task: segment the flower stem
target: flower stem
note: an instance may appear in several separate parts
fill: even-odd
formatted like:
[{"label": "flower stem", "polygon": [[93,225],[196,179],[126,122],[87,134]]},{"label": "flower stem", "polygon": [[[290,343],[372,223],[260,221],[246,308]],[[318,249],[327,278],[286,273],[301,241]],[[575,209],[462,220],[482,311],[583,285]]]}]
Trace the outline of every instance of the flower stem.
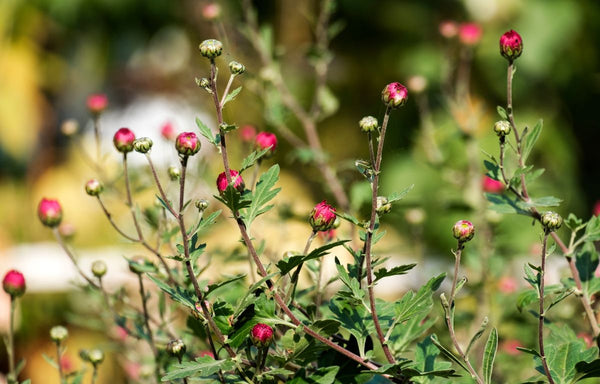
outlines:
[{"label": "flower stem", "polygon": [[10,307],[9,322],[8,343],[7,350],[9,361],[9,384],[12,377],[16,383],[17,377],[15,370],[15,365],[14,336],[14,318],[16,306],[16,297],[11,295]]},{"label": "flower stem", "polygon": [[[291,278],[290,285],[291,285],[289,293],[289,298],[293,303],[297,286],[299,278],[300,272],[303,266],[303,263],[300,263],[294,272]],[[313,230],[307,241],[304,249],[302,255],[306,256],[310,248],[311,244],[318,232],[318,231]]]},{"label": "flower stem", "polygon": [[391,110],[389,106],[386,110],[380,133],[378,146],[374,165],[373,166],[374,175],[372,183],[372,198],[371,213],[369,227],[366,234],[364,250],[367,278],[367,288],[369,299],[371,313],[379,341],[386,357],[389,363],[394,364],[395,360],[386,342],[385,336],[382,330],[376,310],[375,299],[373,287],[373,277],[371,252],[373,233],[375,228],[375,224],[377,216],[377,206],[378,186],[380,170],[383,152],[383,148],[385,136]]},{"label": "flower stem", "polygon": [[67,384],[66,380],[64,376],[63,368],[61,362],[62,353],[61,342],[57,342],[56,344],[57,350],[57,363],[59,375],[60,383],[63,384]]},{"label": "flower stem", "polygon": [[95,384],[97,379],[98,371],[97,367],[94,363],[93,367],[93,371],[91,380],[91,384]]},{"label": "flower stem", "polygon": [[155,361],[155,374],[157,382],[160,382],[160,376],[159,355],[158,350],[155,344],[152,330],[149,324],[149,313],[147,307],[147,299],[143,283],[142,275],[138,273],[139,290],[142,302],[143,313],[144,321],[145,326],[148,333],[148,343],[151,348],[154,355]]},{"label": "flower stem", "polygon": [[544,349],[544,341],[543,332],[545,316],[544,300],[545,278],[545,266],[547,243],[549,233],[545,232],[543,239],[541,261],[541,266],[539,288],[539,293],[540,297],[539,304],[539,314],[538,335],[538,339],[540,351],[540,356],[543,366],[546,377],[548,378],[549,384],[554,384],[554,381],[550,373],[549,367],[548,367]]},{"label": "flower stem", "polygon": [[472,378],[479,384],[483,384],[483,380],[479,376],[473,367],[469,359],[469,356],[464,352],[457,339],[454,327],[454,315],[453,317],[455,302],[455,297],[462,252],[464,248],[463,244],[460,240],[457,246],[457,250],[454,252],[455,258],[454,274],[452,284],[449,302],[445,312],[446,312],[445,317],[450,337],[455,348],[465,363]]},{"label": "flower stem", "polygon": [[99,289],[99,286],[90,278],[82,271],[73,253],[67,245],[60,234],[57,227],[52,227],[52,231],[56,239],[59,244],[63,249],[74,265],[79,275],[83,277],[93,288]]}]

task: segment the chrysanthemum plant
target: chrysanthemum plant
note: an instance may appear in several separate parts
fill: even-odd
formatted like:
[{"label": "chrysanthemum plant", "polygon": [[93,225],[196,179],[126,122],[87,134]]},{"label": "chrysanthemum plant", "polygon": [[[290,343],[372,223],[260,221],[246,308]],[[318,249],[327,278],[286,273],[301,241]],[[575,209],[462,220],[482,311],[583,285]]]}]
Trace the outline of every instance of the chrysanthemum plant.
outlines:
[{"label": "chrysanthemum plant", "polygon": [[[460,340],[455,330],[456,296],[467,281],[459,276],[461,257],[476,231],[469,220],[458,221],[447,235],[456,237],[455,265],[448,291],[438,296],[445,272],[432,277],[418,291],[408,291],[399,299],[390,303],[376,297],[374,288],[384,278],[408,273],[416,264],[383,267],[384,260],[375,253],[377,243],[385,234],[379,221],[411,188],[383,195],[379,185],[386,132],[389,121],[409,99],[407,89],[396,81],[385,86],[381,95],[386,110],[381,121],[371,115],[360,120],[359,127],[366,136],[370,159],[356,161],[357,169],[372,186],[370,214],[364,218],[350,211],[339,181],[330,185],[339,205],[337,209],[323,200],[308,214],[307,241],[303,250],[280,250],[285,256],[272,263],[264,257],[254,224],[259,215],[272,215],[273,200],[278,193],[279,167],[276,163],[260,174],[260,165],[277,147],[277,137],[271,133],[258,134],[254,151],[236,165],[229,156],[228,142],[236,140],[234,123],[223,121],[223,111],[243,88],[230,89],[244,74],[245,66],[235,61],[228,64],[230,76],[223,92],[217,86],[223,43],[213,39],[200,43],[200,54],[208,60],[209,73],[197,82],[215,108],[217,126],[211,127],[197,119],[198,132],[183,132],[173,140],[181,164],[169,170],[168,179],[178,183],[178,194],[169,195],[151,158],[152,139],[137,137],[128,127],[117,130],[112,143],[121,154],[126,204],[130,210],[132,225],[124,229],[114,221],[102,197],[105,192],[103,180],[91,179],[84,188],[95,199],[111,224],[124,239],[141,246],[127,261],[139,289],[139,298],[128,297],[123,289],[105,286],[103,278],[110,273],[102,260],[95,262],[90,272],[81,269],[73,252],[58,229],[63,213],[58,200],[42,199],[38,211],[42,223],[50,228],[86,283],[85,289],[103,302],[102,318],[125,334],[123,343],[147,343],[147,353],[140,349],[139,363],[148,368],[138,382],[293,383],[436,383],[459,382],[493,383],[498,336],[497,325],[485,320],[469,340]],[[503,184],[504,192],[486,195],[495,211],[522,214],[540,223],[542,250],[540,266],[527,263],[524,276],[533,289],[521,293],[516,304],[522,309],[537,303],[532,313],[538,318],[538,348],[521,350],[534,356],[531,382],[570,383],[600,375],[598,348],[589,348],[567,328],[553,323],[551,309],[571,294],[577,296],[596,341],[600,332],[593,306],[594,296],[600,289],[600,279],[593,275],[599,260],[593,242],[600,239],[600,219],[594,217],[587,223],[571,214],[564,220],[572,235],[566,245],[556,232],[564,221],[558,214],[544,210],[559,203],[555,197],[530,197],[527,186],[544,172],[527,165],[527,159],[542,131],[541,121],[532,129],[517,126],[511,97],[515,62],[524,49],[520,35],[511,30],[500,38],[501,53],[508,60],[507,105],[498,109],[501,119],[489,133],[499,135],[499,154],[484,162],[490,178]],[[218,220],[233,220],[251,265],[248,274],[218,278],[206,276],[206,233]],[[208,196],[186,197],[189,159],[202,150],[198,134],[204,136],[221,156],[222,172],[216,178],[215,197],[229,213],[208,206]],[[127,163],[129,156],[145,156],[156,190],[158,215],[150,215],[136,204]],[[545,285],[545,258],[554,252],[554,243],[565,258],[572,277],[557,284]],[[64,373],[59,362],[67,341],[67,329],[55,326],[50,335],[57,348],[57,359],[47,358],[57,366],[60,383],[81,383],[82,374]],[[288,106],[303,121],[311,151],[322,151],[311,116],[292,101]],[[335,257],[336,277],[323,282],[322,259],[333,252],[349,254],[349,264]],[[14,274],[5,278],[4,288],[14,300],[24,292],[24,281]],[[81,357],[92,365],[92,384],[105,353],[95,349],[81,352]],[[313,159],[326,181],[337,177],[321,155]],[[17,383],[11,328],[9,335],[10,383]],[[97,133],[99,116],[106,107],[105,99],[91,107]],[[313,239],[320,233],[326,234],[324,246],[313,247]],[[439,322],[433,304],[439,300],[445,319]],[[273,85],[284,93],[289,92],[276,76]],[[438,336],[430,329],[437,324],[448,329]],[[313,281],[307,288],[300,282],[302,272]],[[326,287],[336,282],[341,287],[332,294]],[[250,12],[248,33],[256,26]]]}]

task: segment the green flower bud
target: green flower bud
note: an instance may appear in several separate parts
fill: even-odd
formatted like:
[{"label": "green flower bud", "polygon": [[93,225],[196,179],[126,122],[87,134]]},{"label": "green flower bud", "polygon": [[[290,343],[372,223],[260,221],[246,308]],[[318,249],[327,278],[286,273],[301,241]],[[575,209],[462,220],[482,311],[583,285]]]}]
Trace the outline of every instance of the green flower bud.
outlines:
[{"label": "green flower bud", "polygon": [[499,120],[501,121],[497,121],[494,125],[494,131],[497,135],[499,137],[503,137],[509,135],[511,132],[511,125],[509,121],[505,120]]},{"label": "green flower bud", "polygon": [[392,207],[392,204],[388,202],[387,198],[383,196],[378,196],[377,199],[376,211],[378,215],[382,215],[390,212]]},{"label": "green flower bud", "polygon": [[466,242],[470,240],[474,237],[475,231],[473,224],[469,221],[465,220],[461,220],[456,222],[452,229],[453,235],[459,242]]},{"label": "green flower bud", "polygon": [[152,147],[153,143],[151,139],[147,137],[143,137],[136,139],[133,144],[134,146],[134,150],[137,152],[144,154],[149,152]]},{"label": "green flower bud", "polygon": [[57,343],[57,344],[62,342],[67,339],[68,335],[68,331],[65,327],[61,326],[55,326],[51,328],[50,333],[50,337],[53,342]]},{"label": "green flower bud", "polygon": [[103,184],[98,180],[96,179],[90,179],[85,185],[85,189],[86,193],[90,196],[98,196],[103,192],[104,188]]},{"label": "green flower bud", "polygon": [[203,41],[199,46],[200,51],[201,55],[211,60],[221,55],[222,53],[223,45],[220,41],[213,39],[209,39]]},{"label": "green flower bud", "polygon": [[171,340],[167,345],[166,350],[169,354],[173,356],[180,357],[186,352],[186,346],[182,340],[180,339],[174,339],[176,340]]},{"label": "green flower bud", "polygon": [[546,211],[541,216],[541,222],[545,229],[550,232],[558,230],[561,226],[563,221],[562,217],[557,213],[552,211]]},{"label": "green flower bud", "polygon": [[240,63],[235,61],[231,61],[229,64],[229,67],[231,74],[235,75],[239,75],[244,73],[245,71],[245,67],[244,65]]},{"label": "green flower bud", "polygon": [[93,349],[88,352],[87,357],[88,355],[88,361],[94,365],[95,366],[96,366],[102,363],[105,357],[103,351],[99,349]]},{"label": "green flower bud", "polygon": [[106,274],[107,270],[107,266],[105,262],[101,260],[97,260],[93,262],[92,267],[92,272],[95,277],[100,278],[101,278]]},{"label": "green flower bud", "polygon": [[181,171],[179,167],[174,166],[170,166],[168,169],[168,173],[171,180],[173,181],[178,180],[181,175]]},{"label": "green flower bud", "polygon": [[203,199],[198,199],[200,200],[196,200],[195,205],[196,207],[199,211],[203,211],[207,209],[209,204],[207,200]]},{"label": "green flower bud", "polygon": [[371,116],[367,116],[362,118],[359,122],[359,126],[360,126],[362,132],[371,132],[375,131],[378,127],[378,121],[375,117]]}]

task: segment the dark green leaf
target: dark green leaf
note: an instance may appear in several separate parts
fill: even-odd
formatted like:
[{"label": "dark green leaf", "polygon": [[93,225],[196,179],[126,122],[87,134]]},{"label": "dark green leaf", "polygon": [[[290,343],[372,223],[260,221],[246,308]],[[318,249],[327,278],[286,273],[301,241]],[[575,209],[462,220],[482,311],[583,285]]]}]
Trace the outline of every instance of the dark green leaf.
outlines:
[{"label": "dark green leaf", "polygon": [[491,162],[487,160],[484,160],[484,165],[487,170],[487,171],[486,175],[493,179],[498,181],[502,180],[501,172],[499,167],[495,162]]},{"label": "dark green leaf", "polygon": [[311,372],[308,377],[304,377],[306,373],[303,369],[299,371],[294,378],[290,381],[287,382],[290,384],[333,384],[335,380],[337,374],[340,368],[339,366],[332,366],[320,368],[315,371]]},{"label": "dark green leaf", "polygon": [[493,371],[493,367],[497,349],[498,341],[498,337],[496,328],[492,328],[489,336],[485,346],[482,365],[483,365],[483,377],[485,384],[490,384],[493,382],[491,380]]},{"label": "dark green leaf", "polygon": [[600,240],[600,216],[592,216],[592,217],[587,224],[584,236],[585,236],[586,241],[591,242]]},{"label": "dark green leaf", "polygon": [[583,290],[588,298],[600,290],[600,278],[595,277],[595,272],[599,264],[599,257],[594,244],[591,242],[587,242],[576,252],[575,259],[576,257],[575,264],[580,276]]},{"label": "dark green leaf", "polygon": [[531,215],[529,211],[524,207],[520,201],[512,199],[505,195],[501,195],[492,193],[484,193],[487,200],[492,204],[491,209],[499,213],[514,213],[529,216]]},{"label": "dark green leaf", "polygon": [[209,377],[220,371],[228,371],[234,369],[236,363],[231,360],[215,360],[209,356],[198,357],[195,362],[185,362],[181,364],[175,364],[166,375],[162,377],[161,381],[166,382],[178,379],[181,379],[200,374],[201,377]]},{"label": "dark green leaf", "polygon": [[435,333],[430,336],[430,337],[432,341],[444,356],[448,358],[457,364],[466,371],[469,372],[467,366],[463,363],[461,359],[455,355],[443,346],[439,341],[436,334]]},{"label": "dark green leaf", "polygon": [[289,273],[293,269],[302,263],[306,261],[314,259],[319,258],[328,254],[327,251],[333,248],[344,244],[350,240],[343,240],[330,243],[323,246],[315,249],[307,255],[297,255],[281,260],[277,263],[277,267],[279,268],[282,275]]},{"label": "dark green leaf", "polygon": [[386,268],[382,268],[374,272],[375,278],[374,282],[376,282],[381,279],[385,277],[405,274],[416,266],[418,264],[406,264],[408,265],[404,265],[393,267],[392,269],[388,270]]}]

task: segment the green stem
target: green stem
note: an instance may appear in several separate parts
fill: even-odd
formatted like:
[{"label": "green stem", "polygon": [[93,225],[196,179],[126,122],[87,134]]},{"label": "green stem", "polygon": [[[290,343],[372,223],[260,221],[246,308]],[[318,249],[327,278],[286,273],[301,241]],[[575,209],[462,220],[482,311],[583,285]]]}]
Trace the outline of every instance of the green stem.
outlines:
[{"label": "green stem", "polygon": [[16,297],[11,295],[9,322],[9,326],[8,341],[7,351],[9,359],[9,384],[12,377],[16,383],[17,376],[15,371],[15,367],[14,336],[14,317],[16,306]]},{"label": "green stem", "polygon": [[540,358],[542,362],[545,374],[550,384],[554,384],[555,383],[551,375],[547,362],[544,349],[544,341],[543,332],[545,316],[544,300],[545,282],[546,257],[547,243],[549,232],[545,232],[543,239],[541,261],[541,266],[539,288],[539,293],[540,297],[539,304],[539,312],[538,335],[538,340],[540,351]]},{"label": "green stem", "polygon": [[93,367],[93,371],[92,375],[91,384],[95,384],[97,379],[98,371],[97,367],[94,363]]},{"label": "green stem", "polygon": [[152,330],[149,324],[149,313],[147,307],[147,299],[143,283],[142,275],[138,273],[139,290],[142,302],[143,313],[144,321],[145,326],[148,333],[148,343],[152,350],[155,360],[155,374],[157,382],[160,382],[160,375],[159,354],[158,350],[155,344]]},{"label": "green stem", "polygon": [[67,384],[64,374],[61,362],[62,352],[62,350],[60,342],[56,342],[57,352],[57,363],[60,381],[61,384]]},{"label": "green stem", "polygon": [[[291,278],[290,284],[291,284],[289,296],[290,299],[293,303],[299,277],[300,273],[304,263],[300,263],[294,272]],[[304,249],[302,255],[307,255],[309,249],[311,244],[318,232],[318,231],[313,230],[307,241]]]}]

